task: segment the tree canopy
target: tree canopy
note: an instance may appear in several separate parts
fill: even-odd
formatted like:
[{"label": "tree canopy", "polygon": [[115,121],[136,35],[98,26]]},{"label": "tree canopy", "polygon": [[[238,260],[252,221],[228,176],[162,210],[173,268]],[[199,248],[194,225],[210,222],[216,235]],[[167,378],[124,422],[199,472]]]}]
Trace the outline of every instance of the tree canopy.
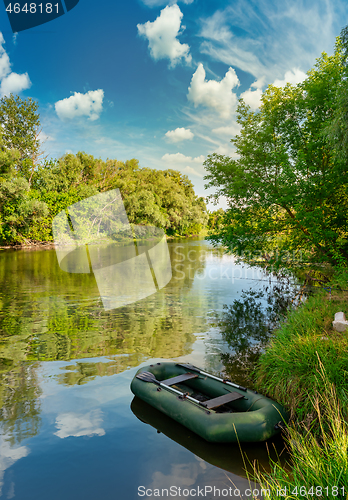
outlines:
[{"label": "tree canopy", "polygon": [[16,168],[29,182],[33,171],[33,166],[37,163],[40,152],[39,130],[40,124],[40,120],[38,110],[38,103],[30,98],[23,100],[18,96],[11,94],[0,99],[0,124],[2,128],[2,138],[4,147],[9,150],[15,150],[19,153],[16,162]]},{"label": "tree canopy", "polygon": [[33,185],[37,198],[47,203],[51,214],[46,223],[47,227],[51,225],[51,220],[58,211],[82,199],[97,193],[117,188],[120,190],[130,224],[151,225],[162,228],[169,234],[188,234],[197,233],[206,225],[208,218],[204,199],[196,196],[191,182],[187,176],[173,170],[157,170],[139,167],[138,160],[134,159],[123,162],[116,160],[105,160],[97,159],[83,152],[75,154],[68,154],[55,161],[51,161],[37,169],[33,177]]},{"label": "tree canopy", "polygon": [[16,149],[9,149],[5,147],[1,128],[0,130],[0,242],[20,242],[28,232],[31,225],[38,222],[41,218],[47,215],[48,211],[45,203],[35,199],[31,199],[29,193],[29,183],[25,178],[18,174],[16,167],[21,153]]},{"label": "tree canopy", "polygon": [[338,37],[332,57],[323,53],[302,83],[295,85],[288,84],[282,89],[270,84],[262,96],[260,109],[253,113],[241,98],[237,111],[242,132],[230,141],[236,146],[236,158],[215,154],[209,155],[205,163],[208,174],[205,178],[208,182],[207,187],[216,187],[215,198],[224,195],[229,201],[229,208],[226,212],[223,226],[211,235],[212,242],[225,244],[230,250],[246,257],[273,254],[272,261],[279,265],[284,254],[299,249],[303,251],[307,260],[343,263],[348,257],[348,191],[348,170],[346,166],[347,120],[342,108],[342,101],[347,102],[346,83],[347,71],[342,40]]}]

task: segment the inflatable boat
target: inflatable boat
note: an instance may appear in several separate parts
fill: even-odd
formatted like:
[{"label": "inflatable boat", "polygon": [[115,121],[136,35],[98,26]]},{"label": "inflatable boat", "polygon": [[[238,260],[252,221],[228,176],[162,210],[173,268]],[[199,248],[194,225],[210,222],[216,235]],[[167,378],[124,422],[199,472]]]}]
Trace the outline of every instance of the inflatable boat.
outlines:
[{"label": "inflatable boat", "polygon": [[131,389],[134,395],[186,427],[208,441],[217,443],[250,442],[259,442],[264,441],[279,433],[282,427],[288,420],[288,415],[286,411],[281,405],[262,395],[232,382],[212,375],[192,365],[172,362],[161,362],[141,368],[136,374],[131,383]]}]

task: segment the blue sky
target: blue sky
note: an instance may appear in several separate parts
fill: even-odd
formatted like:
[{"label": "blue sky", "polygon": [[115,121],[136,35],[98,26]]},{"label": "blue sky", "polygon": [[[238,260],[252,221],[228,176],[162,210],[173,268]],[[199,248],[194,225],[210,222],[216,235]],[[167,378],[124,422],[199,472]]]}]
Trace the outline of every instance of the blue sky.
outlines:
[{"label": "blue sky", "polygon": [[332,53],[336,37],[348,22],[348,3],[344,0],[284,0],[280,2],[273,0],[181,0],[176,3],[163,0],[105,0],[101,2],[81,0],[74,9],[49,23],[13,35],[4,7],[0,8],[1,49],[0,54],[0,94],[18,93],[23,98],[32,97],[39,102],[44,150],[50,157],[58,157],[67,152],[84,151],[97,157],[124,160],[138,158],[141,166],[158,169],[174,168],[188,175],[198,195],[205,196],[203,162],[207,155],[215,152],[233,156],[234,150],[230,140],[239,130],[236,121],[237,100],[241,96],[256,110],[262,91],[271,83],[281,85],[300,82],[322,52]]}]

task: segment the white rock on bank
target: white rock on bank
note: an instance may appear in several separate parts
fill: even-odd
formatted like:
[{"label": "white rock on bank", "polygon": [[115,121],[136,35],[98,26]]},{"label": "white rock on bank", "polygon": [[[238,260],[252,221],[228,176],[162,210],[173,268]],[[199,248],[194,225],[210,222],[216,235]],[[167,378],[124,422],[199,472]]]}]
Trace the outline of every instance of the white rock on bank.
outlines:
[{"label": "white rock on bank", "polygon": [[345,314],[342,312],[338,312],[335,314],[335,318],[333,322],[332,321],[333,327],[334,329],[339,332],[344,332],[348,327],[348,322],[345,317]]}]

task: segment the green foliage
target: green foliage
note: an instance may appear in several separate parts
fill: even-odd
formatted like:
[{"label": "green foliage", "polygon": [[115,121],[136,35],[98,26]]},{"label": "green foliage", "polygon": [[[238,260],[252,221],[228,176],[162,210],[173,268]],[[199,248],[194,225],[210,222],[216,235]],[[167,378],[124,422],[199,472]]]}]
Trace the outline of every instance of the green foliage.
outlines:
[{"label": "green foliage", "polygon": [[[80,152],[76,154],[67,154],[58,159],[52,159],[39,166],[33,175],[32,184],[33,188],[41,192],[65,192],[71,189],[83,189],[83,186],[90,185],[99,185],[100,178],[99,174],[99,170],[102,160],[98,160],[87,154]],[[98,191],[103,190],[98,188]]]},{"label": "green foliage", "polygon": [[39,241],[52,241],[51,227],[53,218],[62,210],[79,201],[104,191],[119,188],[130,222],[139,225],[152,225],[166,230],[168,234],[187,234],[198,233],[206,224],[208,219],[204,199],[196,197],[192,184],[186,176],[173,170],[159,171],[139,167],[138,161],[134,159],[124,162],[109,159],[104,161],[82,152],[75,154],[67,154],[60,158],[38,163],[40,142],[38,138],[40,121],[38,111],[38,104],[31,99],[24,100],[12,94],[0,100],[0,123],[1,127],[0,148],[0,223],[0,243],[22,243],[27,239]]},{"label": "green foliage", "polygon": [[48,213],[45,203],[31,198],[29,194],[29,184],[27,180],[19,175],[16,170],[16,163],[19,157],[19,152],[15,149],[7,149],[4,145],[3,134],[0,133],[0,243],[14,244],[23,242],[27,235],[31,224],[35,223]]},{"label": "green foliage", "polygon": [[30,179],[39,150],[38,130],[39,124],[38,105],[30,99],[24,101],[12,95],[0,99],[0,123],[1,127],[0,138],[0,244],[16,244],[25,242],[32,226],[39,223],[40,219],[48,215],[47,205],[42,201],[34,198],[30,192]]},{"label": "green foliage", "polygon": [[333,110],[332,119],[327,124],[324,130],[324,132],[333,150],[337,161],[341,162],[344,169],[345,168],[348,151],[348,68],[348,25],[341,31],[340,40],[342,45],[343,63],[343,77],[338,86],[337,91],[337,98]]},{"label": "green foliage", "polygon": [[[282,253],[302,249],[307,260],[331,262],[335,264],[344,263],[348,257],[348,171],[328,137],[327,126],[335,118],[334,110],[339,108],[340,94],[345,72],[343,61],[342,44],[338,38],[334,55],[329,57],[324,52],[303,83],[293,86],[288,83],[284,89],[270,85],[263,94],[260,110],[254,113],[241,99],[238,108],[238,121],[241,125],[241,133],[232,140],[239,157],[235,159],[216,154],[208,156],[205,165],[209,173],[207,187],[217,187],[215,197],[222,195],[227,197],[230,207],[225,214],[223,227],[214,231],[210,240],[226,245],[232,252],[242,254],[264,254],[278,246],[278,258]],[[274,259],[274,265],[282,265]]]},{"label": "green foliage", "polygon": [[0,124],[2,128],[3,143],[7,150],[17,150],[19,155],[16,159],[16,170],[29,181],[33,168],[38,159],[40,147],[40,142],[38,137],[40,123],[38,111],[38,104],[30,98],[23,100],[18,96],[11,95],[0,98]]},{"label": "green foliage", "polygon": [[0,242],[10,244],[23,243],[28,235],[30,225],[38,221],[47,214],[47,206],[41,201],[29,198],[29,186],[28,181],[22,177],[14,177],[7,180],[3,180],[0,185]]},{"label": "green foliage", "polygon": [[20,156],[18,151],[14,149],[6,149],[4,145],[3,137],[0,128],[0,182],[11,177],[12,176],[16,175],[15,165]]},{"label": "green foliage", "polygon": [[222,208],[218,208],[220,209],[210,212],[209,211],[208,228],[210,230],[215,230],[220,229],[223,223],[224,217],[224,211]]},{"label": "green foliage", "polygon": [[30,225],[27,236],[30,240],[39,241],[53,241],[52,228],[52,222],[54,217],[61,211],[73,204],[87,197],[97,194],[97,190],[91,186],[81,186],[76,188],[72,188],[67,191],[63,191],[59,192],[55,191],[40,192],[33,189],[30,193],[30,197],[37,202],[44,204],[47,208],[44,214]]},{"label": "green foliage", "polygon": [[[196,197],[192,184],[187,177],[179,172],[172,170],[163,171],[146,168],[140,168],[137,160],[133,159],[124,163],[116,160],[103,161],[80,151],[77,155],[68,154],[57,160],[51,161],[39,167],[34,174],[32,185],[36,192],[39,199],[46,202],[50,208],[50,214],[47,220],[40,223],[40,231],[35,230],[31,235],[42,238],[46,234],[45,239],[53,239],[47,233],[48,228],[54,216],[61,210],[68,207],[72,203],[97,193],[118,188],[121,193],[129,221],[134,224],[141,225],[152,225],[166,230],[168,234],[185,234],[198,233],[208,220],[204,199]],[[45,226],[45,233],[41,232]]]}]

